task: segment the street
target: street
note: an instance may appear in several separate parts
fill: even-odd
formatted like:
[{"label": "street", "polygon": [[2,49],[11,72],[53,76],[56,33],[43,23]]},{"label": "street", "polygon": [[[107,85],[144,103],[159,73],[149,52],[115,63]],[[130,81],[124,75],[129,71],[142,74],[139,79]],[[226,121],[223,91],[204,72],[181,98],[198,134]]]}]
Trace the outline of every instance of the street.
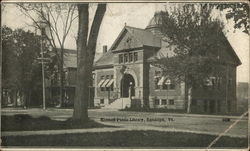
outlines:
[{"label": "street", "polygon": [[[94,120],[108,125],[118,126],[122,128],[126,128],[128,130],[147,130],[170,131],[188,132],[192,133],[205,134],[218,135],[223,132],[232,124],[236,121],[238,117],[234,116],[225,116],[206,115],[190,114],[168,113],[137,112],[127,111],[108,110],[100,109],[89,109],[89,117]],[[2,109],[2,115],[27,114],[31,115],[33,117],[47,116],[54,120],[66,120],[72,116],[73,110],[71,109],[55,109],[51,108],[46,110],[38,109],[29,109],[25,110],[19,109],[12,110],[8,109]],[[227,136],[246,138],[247,137],[248,127],[247,117],[244,117],[231,129],[224,135]],[[222,118],[226,118],[224,117],[229,117],[231,120],[227,122],[222,121]]]}]

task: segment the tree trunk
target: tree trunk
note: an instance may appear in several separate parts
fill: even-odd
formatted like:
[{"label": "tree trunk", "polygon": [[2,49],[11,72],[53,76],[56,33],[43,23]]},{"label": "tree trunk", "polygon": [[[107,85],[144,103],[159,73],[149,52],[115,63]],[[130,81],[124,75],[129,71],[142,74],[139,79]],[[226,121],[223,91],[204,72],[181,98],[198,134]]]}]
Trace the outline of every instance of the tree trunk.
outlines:
[{"label": "tree trunk", "polygon": [[88,100],[88,91],[87,86],[88,88],[87,77],[87,67],[85,63],[86,62],[87,47],[88,27],[89,19],[88,4],[79,4],[78,6],[79,22],[77,44],[77,75],[76,80],[77,78],[76,90],[76,94],[74,104],[73,120],[80,120],[84,121],[88,120],[87,104]]},{"label": "tree trunk", "polygon": [[59,107],[62,107],[64,104],[64,72],[63,68],[64,58],[64,54],[63,49],[65,48],[61,48],[60,61],[59,60],[60,64],[59,70],[60,74],[60,96],[59,100],[60,98],[59,103]]},{"label": "tree trunk", "polygon": [[188,94],[187,98],[188,96],[187,100],[188,98],[187,109],[187,113],[191,113],[191,109],[192,99],[192,87],[188,87]]},{"label": "tree trunk", "polygon": [[106,4],[98,4],[98,5],[95,16],[93,21],[92,26],[90,31],[89,40],[87,40],[88,36],[88,32],[89,14],[88,9],[89,5],[87,4],[78,4],[79,22],[78,36],[77,43],[77,77],[76,94],[76,98],[74,104],[74,108],[73,119],[78,120],[87,121],[88,119],[88,110],[89,94],[89,90],[90,80],[92,80],[92,68],[95,55],[96,44],[99,31],[102,20],[106,10]]}]

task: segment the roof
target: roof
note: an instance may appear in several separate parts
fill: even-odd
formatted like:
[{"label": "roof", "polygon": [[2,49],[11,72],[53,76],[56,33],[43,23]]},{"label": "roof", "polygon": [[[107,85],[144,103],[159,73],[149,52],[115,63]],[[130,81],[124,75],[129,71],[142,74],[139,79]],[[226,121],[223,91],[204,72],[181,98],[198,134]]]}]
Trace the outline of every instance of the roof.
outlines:
[{"label": "roof", "polygon": [[[77,68],[77,50],[71,49],[64,49],[64,68]],[[95,61],[101,57],[102,53],[95,53],[95,58],[94,62]],[[52,51],[51,55],[55,55]],[[55,48],[59,50],[61,49],[59,48]]]},{"label": "roof", "polygon": [[115,50],[120,41],[123,37],[125,32],[127,31],[129,33],[134,37],[140,42],[141,47],[146,46],[157,47],[161,47],[161,39],[153,34],[153,33],[144,29],[142,29],[134,27],[129,26],[125,26],[118,36],[114,43],[112,45],[110,49],[110,50],[114,51],[118,51],[116,50]]},{"label": "roof", "polygon": [[[123,37],[124,37],[128,32],[131,37],[135,38],[135,39],[137,43],[133,46],[138,48],[142,47],[147,46],[158,48],[160,49],[146,60],[150,61],[166,57],[171,57],[175,55],[174,50],[176,46],[172,45],[169,44],[169,37],[163,36],[159,30],[159,26],[162,22],[161,12],[157,12],[154,16],[149,22],[149,23],[145,29],[138,28],[129,26],[125,26],[120,33],[117,38],[112,45],[108,52],[101,57],[100,59],[95,62],[95,66],[107,66],[113,65],[113,56],[114,56],[112,52],[120,51],[119,49],[123,50],[124,47],[118,47]],[[236,65],[240,65],[242,63],[241,62],[231,45],[228,41],[224,34],[223,35],[223,40],[224,38],[223,44],[228,48],[230,49],[226,49],[229,55],[233,56]],[[126,47],[124,48],[126,49],[131,49]]]},{"label": "roof", "polygon": [[114,43],[113,44],[110,48],[108,52],[106,53],[95,62],[95,66],[112,66],[113,64],[113,56],[114,56],[113,52],[116,51],[115,49],[119,43],[119,42],[124,35],[125,30],[127,32],[128,32],[140,42],[142,48],[144,46],[156,47],[160,48],[161,46],[161,39],[158,37],[154,36],[151,32],[144,29],[137,28],[129,26],[125,26],[118,36]]},{"label": "roof", "polygon": [[107,66],[111,65],[112,67],[113,63],[113,57],[114,55],[110,50],[108,51],[93,64],[96,66],[106,66],[109,65]]}]

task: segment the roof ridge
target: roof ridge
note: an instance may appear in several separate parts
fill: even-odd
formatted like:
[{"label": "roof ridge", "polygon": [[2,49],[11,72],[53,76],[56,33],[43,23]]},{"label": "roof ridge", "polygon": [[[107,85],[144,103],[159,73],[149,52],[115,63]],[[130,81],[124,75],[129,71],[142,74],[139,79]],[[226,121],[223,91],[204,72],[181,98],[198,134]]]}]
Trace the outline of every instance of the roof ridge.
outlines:
[{"label": "roof ridge", "polygon": [[141,28],[130,26],[126,25],[125,28],[132,28],[142,30],[146,30]]},{"label": "roof ridge", "polygon": [[128,26],[126,24],[125,28],[131,28],[144,31],[144,32],[151,33],[153,36],[153,33],[145,29],[136,27]]},{"label": "roof ridge", "polygon": [[100,58],[95,61],[95,63],[99,62],[103,57],[113,52],[111,51],[107,51],[107,52],[103,54]]}]

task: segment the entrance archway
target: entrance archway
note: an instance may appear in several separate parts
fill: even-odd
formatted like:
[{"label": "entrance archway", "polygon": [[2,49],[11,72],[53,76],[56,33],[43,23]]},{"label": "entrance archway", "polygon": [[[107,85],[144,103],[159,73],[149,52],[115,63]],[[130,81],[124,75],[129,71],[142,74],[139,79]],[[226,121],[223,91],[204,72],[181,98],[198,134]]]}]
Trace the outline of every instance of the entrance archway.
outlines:
[{"label": "entrance archway", "polygon": [[128,74],[124,74],[123,78],[121,79],[120,88],[121,92],[120,90],[121,94],[120,93],[121,97],[129,97],[130,92],[131,94],[131,96],[135,96],[135,88],[134,90],[135,85],[135,81],[132,75]]}]

